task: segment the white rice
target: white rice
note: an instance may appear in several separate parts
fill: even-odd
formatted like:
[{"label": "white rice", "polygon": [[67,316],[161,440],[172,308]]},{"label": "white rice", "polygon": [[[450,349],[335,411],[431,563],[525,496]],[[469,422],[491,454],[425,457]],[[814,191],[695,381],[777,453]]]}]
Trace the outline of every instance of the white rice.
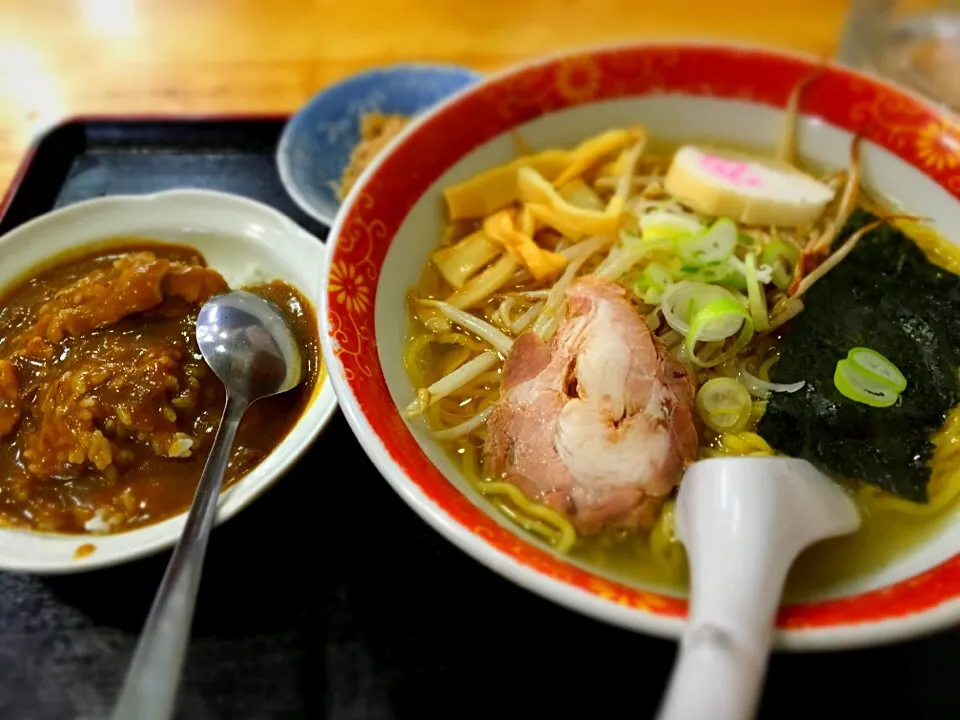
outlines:
[{"label": "white rice", "polygon": [[255,262],[248,262],[243,268],[232,271],[216,268],[224,278],[230,287],[234,289],[252,285],[263,284],[268,283],[276,278],[265,273],[261,267]]},{"label": "white rice", "polygon": [[107,509],[103,508],[99,508],[95,512],[94,516],[84,524],[84,529],[91,533],[107,533],[111,531],[112,527],[112,523],[107,520]]}]

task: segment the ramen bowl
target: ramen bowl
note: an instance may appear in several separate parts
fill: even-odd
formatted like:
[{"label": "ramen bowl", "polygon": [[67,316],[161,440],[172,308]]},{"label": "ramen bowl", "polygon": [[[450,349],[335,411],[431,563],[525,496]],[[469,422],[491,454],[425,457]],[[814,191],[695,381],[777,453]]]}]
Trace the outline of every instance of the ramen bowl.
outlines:
[{"label": "ramen bowl", "polygon": [[[643,124],[654,138],[676,142],[707,139],[737,146],[775,147],[791,89],[818,68],[823,70],[804,95],[797,133],[797,150],[810,164],[844,168],[853,136],[862,134],[863,183],[878,193],[900,201],[913,214],[929,218],[947,239],[960,222],[960,166],[955,157],[960,137],[954,121],[909,92],[870,77],[805,56],[764,49],[724,45],[666,42],[590,49],[537,60],[480,81],[427,112],[397,137],[357,182],[332,229],[323,293],[321,338],[330,375],[349,424],[386,480],[423,519],[467,554],[525,588],[573,610],[622,627],[659,636],[678,637],[688,608],[682,592],[635,581],[558,553],[519,529],[479,495],[421,421],[407,421],[402,412],[416,393],[404,369],[407,293],[416,285],[446,225],[442,190],[517,157],[516,134],[534,151],[571,146],[611,128]],[[955,510],[924,541],[880,567],[780,608],[775,639],[781,648],[803,650],[852,647],[888,642],[942,628],[960,621],[960,517]]]}]

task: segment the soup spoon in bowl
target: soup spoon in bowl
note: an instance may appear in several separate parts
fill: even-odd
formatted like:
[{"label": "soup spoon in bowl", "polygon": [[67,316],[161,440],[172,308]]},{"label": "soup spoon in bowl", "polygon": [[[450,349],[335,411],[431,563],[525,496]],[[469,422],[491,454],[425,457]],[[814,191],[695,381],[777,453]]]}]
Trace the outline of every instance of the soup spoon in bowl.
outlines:
[{"label": "soup spoon in bowl", "polygon": [[833,482],[805,460],[776,457],[713,458],[692,464],[681,482],[676,511],[676,533],[686,549],[690,567],[691,593],[687,626],[682,637],[674,670],[658,720],[747,720],[755,715],[769,655],[775,618],[787,573],[801,550],[819,541],[851,533],[860,527],[860,515],[853,501]]},{"label": "soup spoon in bowl", "polygon": [[209,536],[213,525],[223,477],[240,421],[248,407],[257,400],[293,389],[303,378],[303,363],[299,347],[292,331],[278,308],[271,303],[249,292],[236,291],[211,298],[200,310],[195,328],[200,353],[227,390],[225,410],[184,526],[183,532],[171,558],[141,636],[111,720],[167,720],[172,714]]}]

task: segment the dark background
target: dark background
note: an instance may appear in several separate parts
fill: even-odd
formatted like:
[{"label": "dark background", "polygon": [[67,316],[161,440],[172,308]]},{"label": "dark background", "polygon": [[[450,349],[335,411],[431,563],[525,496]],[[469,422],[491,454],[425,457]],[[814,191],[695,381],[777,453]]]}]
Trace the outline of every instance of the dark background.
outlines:
[{"label": "dark background", "polygon": [[[298,466],[257,502],[213,533],[181,692],[179,717],[192,719],[309,717],[342,720],[500,718],[652,718],[673,662],[675,643],[643,637],[586,619],[522,591],[449,545],[414,515],[378,475],[339,414]],[[0,573],[0,719],[100,718],[110,709],[169,556],[169,552],[124,566],[75,576],[48,578]],[[288,201],[273,170],[272,151],[281,120],[180,125],[82,122],[54,132],[42,145],[0,225],[0,233],[51,207],[107,193],[140,192],[185,185],[219,188],[267,200],[319,235],[323,232]],[[759,717],[948,719],[960,717],[960,631],[956,630],[880,649],[827,654],[774,656]]]},{"label": "dark background", "polygon": [[[179,717],[195,719],[312,717],[336,720],[408,718],[652,718],[675,655],[673,643],[636,635],[589,620],[528,594],[472,560],[431,531],[382,480],[354,440],[339,414],[300,465],[261,499],[215,532],[210,547],[181,694]],[[166,553],[137,563],[83,575],[53,578],[0,574],[0,717],[18,719],[95,717],[109,710],[167,561]],[[881,649],[829,654],[779,655],[774,657],[760,717],[895,717],[916,720],[960,717],[960,632],[956,631]]]}]

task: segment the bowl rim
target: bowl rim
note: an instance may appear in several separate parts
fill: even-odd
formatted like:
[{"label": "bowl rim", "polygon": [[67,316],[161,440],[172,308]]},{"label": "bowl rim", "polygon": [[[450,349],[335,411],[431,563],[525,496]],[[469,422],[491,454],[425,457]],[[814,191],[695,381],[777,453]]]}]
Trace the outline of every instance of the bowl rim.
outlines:
[{"label": "bowl rim", "polygon": [[[289,117],[282,130],[275,154],[275,163],[283,186],[293,201],[302,211],[328,228],[332,226],[336,213],[329,215],[312,204],[301,190],[293,175],[290,156],[291,146],[306,116],[327,98],[329,93],[363,79],[378,75],[392,75],[401,73],[440,72],[454,76],[473,77],[473,84],[484,78],[483,74],[468,67],[450,63],[405,62],[391,65],[374,66],[349,75],[322,88]],[[345,204],[341,201],[337,206],[338,210]]]},{"label": "bowl rim", "polygon": [[[397,149],[434,118],[467,97],[476,94],[506,78],[576,57],[670,48],[682,53],[704,50],[732,53],[742,52],[795,61],[812,70],[818,66],[860,81],[866,85],[905,96],[909,101],[945,124],[956,121],[943,108],[915,91],[875,75],[799,51],[754,43],[724,42],[709,39],[667,38],[655,40],[596,44],[569,48],[511,65],[451,95],[424,112],[399,133],[365,169],[342,204],[328,236],[331,243],[325,262],[321,300],[322,329],[321,340],[330,375],[348,424],[381,474],[410,507],[435,530],[471,557],[524,588],[558,604],[608,623],[661,637],[679,637],[685,618],[663,615],[640,608],[625,607],[613,599],[602,598],[518,561],[455,519],[434,499],[429,497],[392,456],[368,420],[348,380],[334,344],[329,283],[344,230],[372,178]],[[835,650],[879,645],[926,634],[960,622],[960,595],[944,595],[937,603],[922,609],[878,619],[839,621],[826,627],[777,627],[774,640],[777,648],[798,651]],[[960,560],[960,553],[945,564]]]},{"label": "bowl rim", "polygon": [[[0,237],[0,247],[15,242],[53,222],[74,216],[78,219],[97,213],[123,212],[130,208],[198,200],[213,208],[245,208],[277,222],[301,248],[307,243],[317,244],[310,249],[324,262],[328,253],[326,245],[283,213],[264,203],[237,194],[199,188],[175,188],[150,193],[108,195],[73,203],[37,216],[19,225]],[[0,558],[0,571],[20,572],[46,576],[82,573],[131,562],[160,552],[173,546],[180,537],[186,518],[186,511],[154,523],[114,535],[45,533],[27,529],[0,527],[0,537],[8,533],[37,536],[57,541],[69,541],[78,546],[88,543],[96,545],[120,539],[127,541],[124,548],[110,553],[95,552],[79,561],[67,559],[60,563],[33,564],[29,561],[8,562]],[[278,459],[277,468],[247,488],[248,492],[238,496],[231,495],[230,490],[239,486],[247,476],[223,491],[219,499],[215,524],[219,525],[236,516],[282,478],[305,453],[330,422],[338,407],[328,367],[322,384],[315,389],[307,405],[282,442],[295,439]],[[0,279],[0,286],[4,287],[21,279],[26,267]],[[319,330],[321,326],[320,305],[318,301],[314,308]],[[299,438],[294,435],[299,427],[301,431]],[[156,536],[145,540],[147,534]]]}]

